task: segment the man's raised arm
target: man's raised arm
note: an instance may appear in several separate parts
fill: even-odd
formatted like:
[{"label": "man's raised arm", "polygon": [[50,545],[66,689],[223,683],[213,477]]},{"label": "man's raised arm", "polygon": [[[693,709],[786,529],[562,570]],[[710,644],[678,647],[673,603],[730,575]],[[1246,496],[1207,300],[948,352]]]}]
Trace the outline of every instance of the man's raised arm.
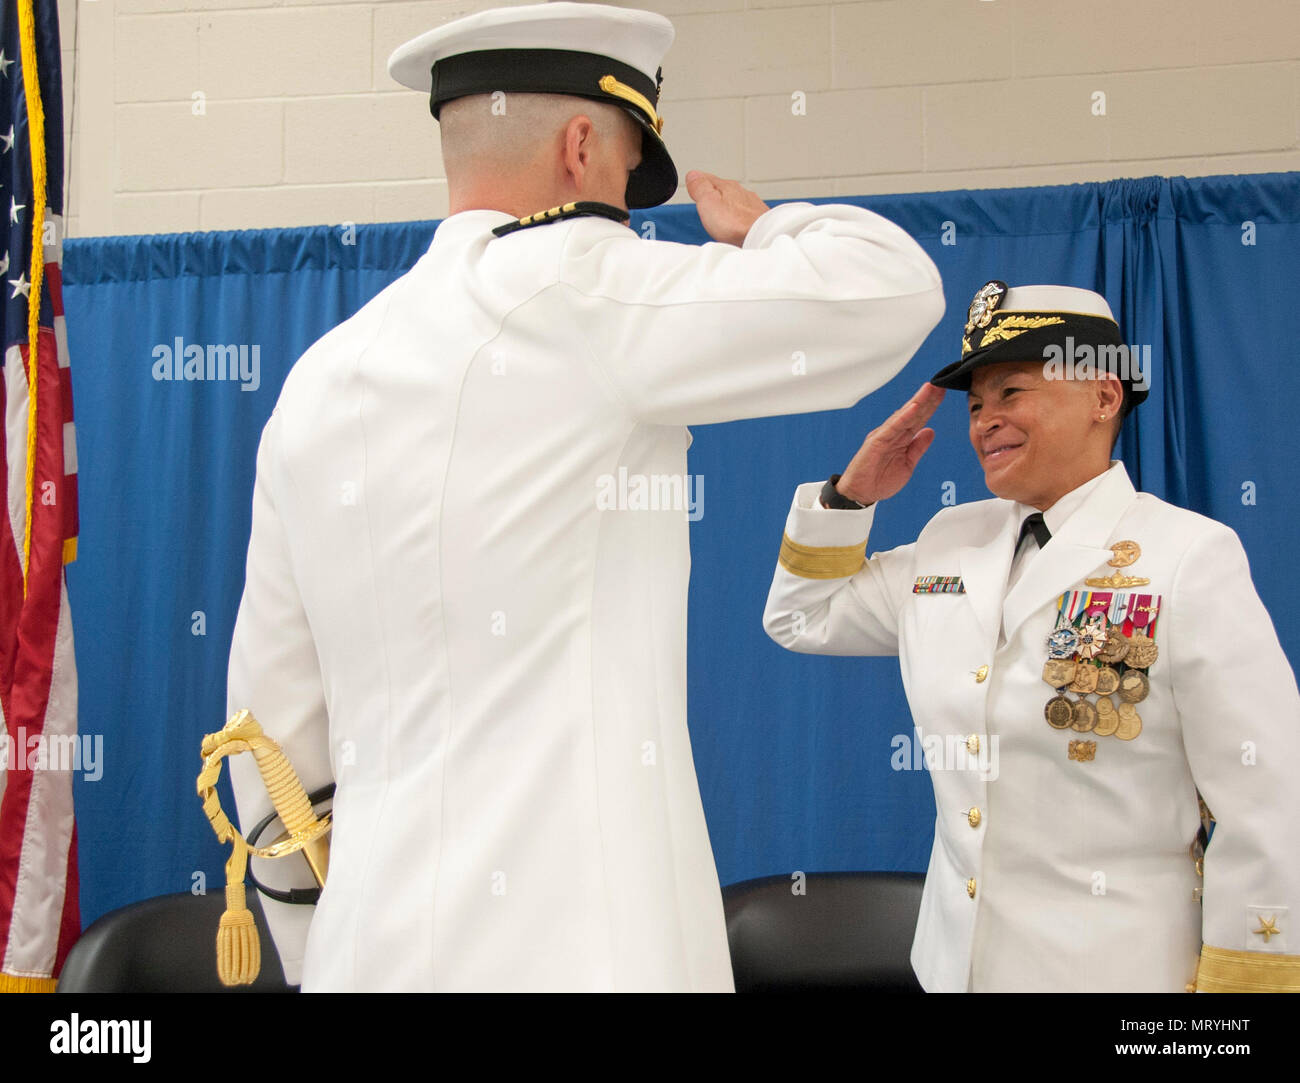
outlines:
[{"label": "man's raised arm", "polygon": [[848,407],[884,384],[902,369],[943,315],[942,281],[931,259],[903,229],[872,211],[848,205],[793,203],[771,208],[735,182],[693,172],[687,179],[704,224],[719,241],[701,246],[645,241],[628,232],[587,242],[574,233],[561,260],[560,282],[572,291],[576,325],[586,333],[591,354],[632,416],[650,423],[684,425]]}]

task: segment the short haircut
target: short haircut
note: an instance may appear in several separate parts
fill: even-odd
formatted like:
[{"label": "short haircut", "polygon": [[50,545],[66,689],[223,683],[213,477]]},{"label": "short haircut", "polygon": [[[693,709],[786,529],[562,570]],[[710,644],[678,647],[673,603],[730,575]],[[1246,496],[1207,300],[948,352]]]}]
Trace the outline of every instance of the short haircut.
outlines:
[{"label": "short haircut", "polygon": [[574,116],[587,115],[602,138],[611,138],[621,125],[636,128],[634,121],[618,106],[570,95],[498,92],[494,94],[472,95],[444,103],[439,116],[444,164],[449,180],[486,171],[518,170],[528,165]]}]

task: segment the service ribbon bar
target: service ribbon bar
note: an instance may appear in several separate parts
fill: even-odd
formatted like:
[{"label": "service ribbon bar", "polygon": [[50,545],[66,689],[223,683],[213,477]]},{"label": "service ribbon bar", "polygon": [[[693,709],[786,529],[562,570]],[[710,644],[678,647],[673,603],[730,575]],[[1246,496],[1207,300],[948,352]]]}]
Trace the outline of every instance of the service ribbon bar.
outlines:
[{"label": "service ribbon bar", "polygon": [[921,576],[916,578],[913,589],[913,594],[965,593],[964,585],[960,576]]}]

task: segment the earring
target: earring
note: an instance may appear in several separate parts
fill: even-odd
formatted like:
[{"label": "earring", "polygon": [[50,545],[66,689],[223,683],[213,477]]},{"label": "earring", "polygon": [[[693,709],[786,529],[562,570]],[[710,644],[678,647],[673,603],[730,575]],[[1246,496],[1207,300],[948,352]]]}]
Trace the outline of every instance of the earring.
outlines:
[{"label": "earring", "polygon": [[1098,421],[1103,422],[1107,420],[1107,414],[1103,414],[1099,416]]}]

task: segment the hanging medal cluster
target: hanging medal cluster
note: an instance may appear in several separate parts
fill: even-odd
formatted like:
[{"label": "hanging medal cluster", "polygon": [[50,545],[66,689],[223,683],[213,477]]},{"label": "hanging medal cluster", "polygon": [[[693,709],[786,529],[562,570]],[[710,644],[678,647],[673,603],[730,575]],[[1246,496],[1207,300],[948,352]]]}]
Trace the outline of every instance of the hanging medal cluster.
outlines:
[{"label": "hanging medal cluster", "polygon": [[1050,727],[1129,741],[1137,737],[1143,728],[1138,706],[1148,696],[1150,687],[1148,672],[1159,656],[1155,641],[1161,596],[1111,590],[1068,591],[1059,598],[1057,625],[1047,640],[1048,658],[1043,670],[1043,680],[1057,692],[1046,704],[1044,714]]}]

